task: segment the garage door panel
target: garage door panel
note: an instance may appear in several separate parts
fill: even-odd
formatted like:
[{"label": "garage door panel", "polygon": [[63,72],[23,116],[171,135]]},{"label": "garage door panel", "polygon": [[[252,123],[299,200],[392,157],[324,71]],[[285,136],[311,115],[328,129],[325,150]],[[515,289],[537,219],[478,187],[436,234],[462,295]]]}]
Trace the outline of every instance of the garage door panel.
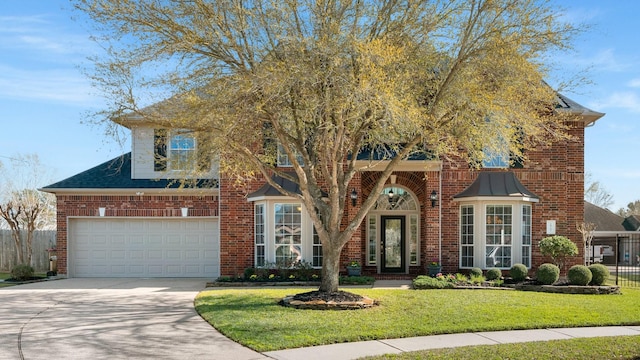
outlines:
[{"label": "garage door panel", "polygon": [[70,276],[84,277],[219,277],[219,240],[217,219],[177,218],[138,218],[134,219],[81,218],[69,220],[69,264]]}]

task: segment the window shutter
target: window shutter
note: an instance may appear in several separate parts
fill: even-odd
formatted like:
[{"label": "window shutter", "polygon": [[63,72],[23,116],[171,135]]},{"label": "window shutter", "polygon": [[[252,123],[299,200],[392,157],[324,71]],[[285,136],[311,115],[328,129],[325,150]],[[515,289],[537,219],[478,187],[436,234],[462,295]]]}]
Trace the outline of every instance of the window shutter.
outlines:
[{"label": "window shutter", "polygon": [[163,171],[167,170],[167,129],[154,129],[154,171]]}]

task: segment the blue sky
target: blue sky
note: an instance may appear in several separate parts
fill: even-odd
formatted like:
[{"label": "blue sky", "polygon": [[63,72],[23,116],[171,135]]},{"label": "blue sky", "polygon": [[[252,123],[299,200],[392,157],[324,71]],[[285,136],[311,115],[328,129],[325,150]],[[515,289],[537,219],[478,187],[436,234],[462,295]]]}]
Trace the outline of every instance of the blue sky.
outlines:
[{"label": "blue sky", "polygon": [[[83,123],[87,113],[101,108],[101,100],[79,68],[87,64],[86,56],[99,52],[96,46],[89,40],[89,28],[81,21],[72,20],[73,13],[67,0],[1,0],[0,6],[0,160],[6,164],[17,154],[37,154],[55,175],[55,181],[68,177],[129,151],[129,145],[121,146],[112,139],[104,136],[103,130]],[[579,1],[556,1],[568,10],[568,18],[592,24],[593,28],[577,39],[575,52],[558,59],[558,63],[569,72],[579,68],[589,68],[587,76],[594,82],[565,95],[594,110],[608,114],[586,131],[585,165],[587,171],[613,195],[615,203],[610,209],[616,210],[629,202],[640,199],[640,170],[634,162],[640,140],[640,131],[637,121],[640,115],[640,26],[636,18],[640,10],[640,1],[630,0],[604,1],[591,0]]]}]

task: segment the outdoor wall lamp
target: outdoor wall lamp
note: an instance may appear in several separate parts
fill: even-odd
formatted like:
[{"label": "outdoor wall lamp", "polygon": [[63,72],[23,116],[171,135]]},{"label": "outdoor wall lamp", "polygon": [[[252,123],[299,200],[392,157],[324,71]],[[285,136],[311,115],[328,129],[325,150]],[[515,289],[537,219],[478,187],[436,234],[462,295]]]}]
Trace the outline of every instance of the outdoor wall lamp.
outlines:
[{"label": "outdoor wall lamp", "polygon": [[356,202],[358,198],[358,194],[355,188],[353,188],[350,194],[351,202],[352,202],[352,206],[356,206]]},{"label": "outdoor wall lamp", "polygon": [[438,195],[436,191],[434,190],[433,190],[430,195],[431,205],[432,207],[436,207],[435,206],[438,200]]}]

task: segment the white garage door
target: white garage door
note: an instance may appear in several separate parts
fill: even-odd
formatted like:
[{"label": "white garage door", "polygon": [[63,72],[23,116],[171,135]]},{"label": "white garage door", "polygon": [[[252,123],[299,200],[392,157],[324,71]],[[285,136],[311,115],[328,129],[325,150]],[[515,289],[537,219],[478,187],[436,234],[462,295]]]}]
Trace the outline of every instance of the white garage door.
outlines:
[{"label": "white garage door", "polygon": [[80,218],[69,220],[69,276],[74,277],[218,277],[220,273],[219,264],[219,232],[217,219],[179,218],[134,218]]}]

